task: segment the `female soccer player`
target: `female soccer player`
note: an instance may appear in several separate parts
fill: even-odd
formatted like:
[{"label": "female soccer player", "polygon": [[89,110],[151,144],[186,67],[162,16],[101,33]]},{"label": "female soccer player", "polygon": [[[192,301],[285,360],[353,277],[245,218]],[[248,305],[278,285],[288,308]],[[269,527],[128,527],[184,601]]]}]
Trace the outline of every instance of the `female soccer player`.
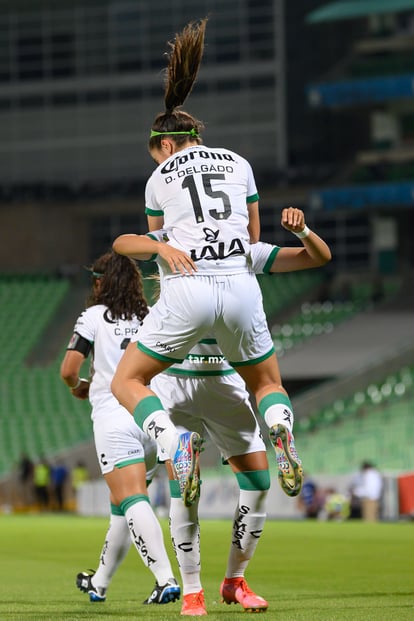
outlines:
[{"label": "female soccer player", "polygon": [[[111,513],[110,523],[97,572],[82,572],[78,574],[76,583],[80,590],[89,593],[90,601],[104,601],[110,580],[126,554],[132,541],[144,563],[155,576],[156,584],[145,604],[163,604],[180,598],[180,588],[174,578],[172,568],[164,544],[162,530],[148,499],[147,484],[155,471],[157,458],[157,446],[136,424],[131,416],[117,401],[112,394],[110,387],[113,374],[127,344],[136,333],[148,310],[143,291],[141,275],[134,261],[111,251],[98,258],[92,266],[92,290],[85,310],[76,321],[74,332],[61,365],[60,374],[74,396],[80,399],[89,398],[92,408],[93,431],[97,455],[101,470],[110,491]],[[93,357],[92,373],[88,380],[78,377],[83,363],[92,351]]]},{"label": "female soccer player", "polygon": [[[168,244],[148,239],[148,251],[158,253],[167,262],[169,273],[164,274],[160,298],[144,319],[137,345],[131,343],[119,364],[112,383],[112,390],[119,401],[134,417],[139,426],[153,438],[172,460],[179,481],[181,494],[185,504],[193,503],[198,493],[197,469],[200,446],[200,435],[194,432],[181,437],[164,409],[161,401],[148,386],[153,377],[175,363],[184,360],[191,348],[207,334],[214,332],[223,354],[243,378],[256,400],[259,411],[270,431],[270,438],[275,449],[281,487],[291,497],[301,492],[302,466],[294,445],[292,405],[281,380],[278,364],[263,308],[260,286],[250,268],[250,244],[259,239],[258,195],[251,166],[239,155],[222,147],[210,148],[201,145],[202,123],[181,109],[194,84],[202,56],[206,19],[196,24],[189,24],[171,45],[166,77],[165,110],[157,116],[153,124],[149,144],[150,154],[158,165],[146,185],[146,209],[152,230],[161,220],[169,238]],[[299,237],[312,240],[313,236],[296,211],[287,211],[287,226]],[[134,254],[134,245],[121,246],[117,240],[112,247],[122,254]]]},{"label": "female soccer player", "polygon": [[[238,603],[247,611],[262,611],[267,609],[267,602],[249,588],[244,575],[261,536],[265,520],[265,501],[270,484],[266,450],[244,382],[226,361],[214,338],[203,338],[190,352],[182,363],[177,363],[152,379],[151,387],[160,398],[173,423],[179,428],[196,431],[201,436],[208,435],[235,473],[240,490],[232,528],[232,537],[225,576],[220,589],[223,602]],[[206,611],[200,573],[200,530],[198,520],[198,496],[191,507],[186,507],[181,501],[178,485],[171,466],[166,466],[169,471],[171,497],[170,514],[170,528],[183,584],[182,615],[204,615]],[[251,268],[254,273],[286,272],[317,267],[326,264],[331,258],[329,246],[313,232],[303,239],[303,247],[281,247],[260,242],[251,246]],[[155,257],[156,248],[163,250],[162,240],[166,239],[166,231],[153,231],[146,236],[124,235],[117,239],[118,248],[134,247],[133,257],[143,260],[157,258],[163,288],[163,277],[168,271],[168,264],[160,257]],[[305,229],[304,213],[291,207],[282,211],[282,226],[291,231],[289,222],[294,219]],[[147,243],[148,239],[162,243],[158,246]]]}]

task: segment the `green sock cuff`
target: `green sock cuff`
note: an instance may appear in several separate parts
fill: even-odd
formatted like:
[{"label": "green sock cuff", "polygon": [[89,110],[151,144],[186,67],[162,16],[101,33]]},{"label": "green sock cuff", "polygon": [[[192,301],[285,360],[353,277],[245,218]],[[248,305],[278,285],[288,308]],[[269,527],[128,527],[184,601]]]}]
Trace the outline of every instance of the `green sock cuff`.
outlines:
[{"label": "green sock cuff", "polygon": [[149,498],[147,495],[143,494],[135,494],[137,495],[133,495],[126,498],[120,503],[119,507],[122,512],[122,515],[125,515],[126,511],[132,506],[137,503],[140,502],[144,501],[150,503]]},{"label": "green sock cuff", "polygon": [[236,473],[238,484],[241,490],[250,491],[259,491],[268,490],[270,487],[270,474],[268,469],[262,470],[240,472]]},{"label": "green sock cuff", "polygon": [[175,480],[169,480],[169,484],[170,494],[171,498],[181,498],[180,488],[179,483],[179,481]]},{"label": "green sock cuff", "polygon": [[258,410],[262,417],[264,417],[265,413],[270,406],[275,405],[284,405],[290,408],[291,411],[293,411],[292,405],[290,400],[288,396],[283,393],[278,392],[274,392],[265,396],[258,404]]},{"label": "green sock cuff", "polygon": [[119,516],[123,516],[124,515],[119,505],[116,505],[112,503],[110,503],[111,513],[113,515]]},{"label": "green sock cuff", "polygon": [[134,410],[133,416],[135,421],[140,428],[143,429],[143,425],[146,418],[154,412],[164,409],[159,398],[156,396],[149,396],[144,398],[139,402]]}]

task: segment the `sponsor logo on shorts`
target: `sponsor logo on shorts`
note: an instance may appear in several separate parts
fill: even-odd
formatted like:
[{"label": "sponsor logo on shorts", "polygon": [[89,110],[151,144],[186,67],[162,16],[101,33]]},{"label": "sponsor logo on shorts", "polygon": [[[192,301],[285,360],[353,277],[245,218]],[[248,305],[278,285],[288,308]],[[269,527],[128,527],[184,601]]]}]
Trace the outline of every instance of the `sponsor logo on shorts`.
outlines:
[{"label": "sponsor logo on shorts", "polygon": [[222,364],[226,362],[225,356],[221,355],[198,355],[190,354],[186,357],[190,363],[197,364]]},{"label": "sponsor logo on shorts", "polygon": [[157,341],[156,346],[165,350],[171,353],[175,351],[176,348],[164,343],[162,343],[159,341]]}]

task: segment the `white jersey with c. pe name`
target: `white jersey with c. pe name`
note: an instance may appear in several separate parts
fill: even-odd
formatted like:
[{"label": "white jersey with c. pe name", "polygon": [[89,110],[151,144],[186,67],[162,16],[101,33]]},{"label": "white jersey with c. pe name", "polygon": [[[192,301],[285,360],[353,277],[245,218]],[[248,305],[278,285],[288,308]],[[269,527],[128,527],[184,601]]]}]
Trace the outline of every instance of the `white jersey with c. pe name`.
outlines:
[{"label": "white jersey with c. pe name", "polygon": [[81,313],[75,324],[74,331],[90,342],[93,346],[93,372],[89,392],[89,399],[93,408],[92,417],[93,418],[96,405],[110,404],[112,402],[114,407],[119,408],[119,403],[111,393],[111,384],[114,373],[127,345],[132,338],[136,337],[141,321],[136,318],[130,320],[112,319],[110,312],[105,305],[98,304],[88,308]]},{"label": "white jersey with c. pe name", "polygon": [[[249,221],[247,203],[258,200],[257,190],[251,166],[245,159],[233,152],[223,148],[209,148],[203,145],[194,145],[174,154],[157,167],[147,182],[145,194],[146,210],[147,215],[164,216],[164,227],[168,233],[170,244],[188,253],[196,263],[200,274],[207,275],[240,273],[249,269],[250,242],[247,228]],[[181,276],[170,272],[165,277],[174,277]]]}]

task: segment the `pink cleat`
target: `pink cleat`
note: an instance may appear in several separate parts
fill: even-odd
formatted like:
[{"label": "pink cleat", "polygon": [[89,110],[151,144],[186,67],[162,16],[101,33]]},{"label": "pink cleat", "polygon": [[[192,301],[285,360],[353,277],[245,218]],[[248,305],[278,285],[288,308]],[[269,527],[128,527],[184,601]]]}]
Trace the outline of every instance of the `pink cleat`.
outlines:
[{"label": "pink cleat", "polygon": [[267,601],[253,592],[248,586],[246,581],[242,576],[237,578],[225,578],[220,587],[220,595],[221,593],[223,603],[231,604],[232,603],[240,604],[246,612],[265,612],[268,607]]},{"label": "pink cleat", "polygon": [[207,611],[205,606],[204,595],[204,591],[200,590],[199,592],[193,593],[188,594],[183,596],[183,604],[181,610],[181,615],[192,616],[200,616],[207,615]]}]

